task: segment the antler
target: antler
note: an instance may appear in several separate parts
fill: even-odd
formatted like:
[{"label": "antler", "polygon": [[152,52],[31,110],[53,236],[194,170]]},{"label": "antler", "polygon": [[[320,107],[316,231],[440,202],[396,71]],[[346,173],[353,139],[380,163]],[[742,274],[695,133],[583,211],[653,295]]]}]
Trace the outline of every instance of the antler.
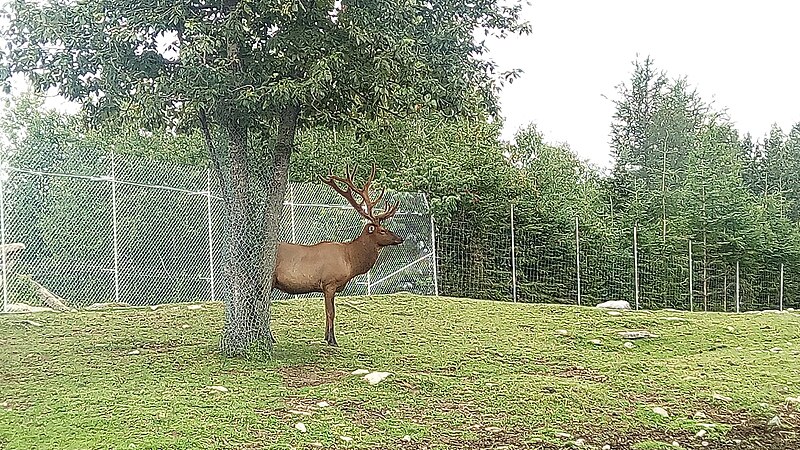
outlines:
[{"label": "antler", "polygon": [[[370,175],[364,185],[364,187],[359,189],[354,182],[354,177],[358,167],[351,171],[349,165],[346,169],[346,178],[344,178],[330,174],[327,178],[319,178],[326,184],[330,186],[341,195],[365,218],[371,222],[377,224],[393,216],[396,212],[399,205],[399,201],[381,213],[376,215],[373,211],[374,206],[380,202],[385,193],[385,189],[381,188],[380,193],[373,201],[370,197],[369,190],[375,176],[376,168],[373,163]],[[353,195],[356,194],[362,199],[359,202]],[[339,182],[344,183],[346,188],[339,187]]]}]

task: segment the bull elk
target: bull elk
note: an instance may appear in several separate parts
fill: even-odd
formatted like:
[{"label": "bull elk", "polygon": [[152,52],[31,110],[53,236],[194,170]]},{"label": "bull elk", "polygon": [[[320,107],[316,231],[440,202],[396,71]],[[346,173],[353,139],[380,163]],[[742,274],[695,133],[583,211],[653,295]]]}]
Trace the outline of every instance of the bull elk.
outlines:
[{"label": "bull elk", "polygon": [[324,295],[326,316],[325,340],[329,345],[337,346],[334,330],[335,307],[334,302],[335,294],[342,291],[347,283],[357,276],[366,273],[374,266],[383,247],[401,244],[404,240],[382,226],[382,222],[396,214],[398,203],[390,206],[381,213],[376,213],[373,208],[383,199],[384,192],[383,188],[375,199],[371,198],[369,190],[375,175],[374,164],[370,175],[362,188],[356,187],[354,180],[355,170],[347,169],[345,178],[332,175],[320,179],[346,199],[367,222],[358,237],[347,243],[325,241],[312,245],[279,243],[272,287],[289,294],[301,294],[319,292]]}]

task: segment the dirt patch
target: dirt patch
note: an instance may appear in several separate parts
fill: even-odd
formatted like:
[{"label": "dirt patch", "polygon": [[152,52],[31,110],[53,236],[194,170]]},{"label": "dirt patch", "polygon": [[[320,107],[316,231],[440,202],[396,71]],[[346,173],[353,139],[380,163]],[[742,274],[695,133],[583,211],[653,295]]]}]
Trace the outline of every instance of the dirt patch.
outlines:
[{"label": "dirt patch", "polygon": [[573,366],[575,367],[570,367],[562,371],[555,374],[556,376],[568,378],[573,378],[600,383],[606,382],[608,378],[607,376],[587,368],[580,366]]},{"label": "dirt patch", "polygon": [[301,366],[294,366],[282,367],[279,372],[285,385],[290,388],[300,388],[316,386],[333,382],[345,377],[349,373],[342,371],[326,371],[311,365],[305,365]]}]

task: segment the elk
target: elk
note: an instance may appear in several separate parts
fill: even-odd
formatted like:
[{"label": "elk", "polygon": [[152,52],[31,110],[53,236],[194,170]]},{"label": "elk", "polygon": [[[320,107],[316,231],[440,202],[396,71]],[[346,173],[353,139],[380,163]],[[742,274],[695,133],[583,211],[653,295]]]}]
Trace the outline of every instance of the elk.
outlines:
[{"label": "elk", "polygon": [[375,175],[375,165],[363,187],[359,189],[355,184],[354,177],[357,167],[352,171],[347,167],[345,178],[332,175],[320,179],[345,198],[367,222],[358,237],[347,243],[326,241],[311,245],[279,243],[272,287],[289,294],[301,294],[319,292],[324,295],[326,318],[325,341],[332,346],[338,346],[334,333],[334,323],[335,313],[334,298],[335,294],[342,291],[347,283],[357,276],[366,273],[374,266],[383,247],[402,244],[403,239],[382,226],[382,222],[396,214],[398,203],[390,206],[380,213],[376,213],[373,208],[381,201],[385,192],[383,188],[376,198],[372,199],[369,190]]}]

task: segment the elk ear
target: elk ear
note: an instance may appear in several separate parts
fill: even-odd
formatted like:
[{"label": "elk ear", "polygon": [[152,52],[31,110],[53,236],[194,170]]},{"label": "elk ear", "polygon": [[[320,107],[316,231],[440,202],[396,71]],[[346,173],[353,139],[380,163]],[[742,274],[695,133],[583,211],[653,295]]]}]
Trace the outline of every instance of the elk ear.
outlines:
[{"label": "elk ear", "polygon": [[367,228],[367,232],[370,234],[374,233],[376,226],[373,224],[369,224]]}]

